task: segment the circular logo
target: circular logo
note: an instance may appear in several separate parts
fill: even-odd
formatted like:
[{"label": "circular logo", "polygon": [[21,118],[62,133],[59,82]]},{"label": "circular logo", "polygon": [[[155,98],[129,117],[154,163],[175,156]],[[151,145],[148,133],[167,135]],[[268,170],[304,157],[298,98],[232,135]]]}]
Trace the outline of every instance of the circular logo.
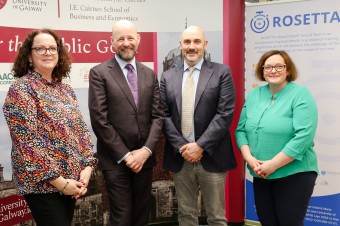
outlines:
[{"label": "circular logo", "polygon": [[256,12],[257,15],[253,17],[250,23],[251,29],[256,33],[262,33],[268,29],[269,25],[269,21],[267,16],[263,14],[263,11],[260,11]]},{"label": "circular logo", "polygon": [[0,9],[1,9],[6,5],[7,1],[8,0],[0,0]]}]

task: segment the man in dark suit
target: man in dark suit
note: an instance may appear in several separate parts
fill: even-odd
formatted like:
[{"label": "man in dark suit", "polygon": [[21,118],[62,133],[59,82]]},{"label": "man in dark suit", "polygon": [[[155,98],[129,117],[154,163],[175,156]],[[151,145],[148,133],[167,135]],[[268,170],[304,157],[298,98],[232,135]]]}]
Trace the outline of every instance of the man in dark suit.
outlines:
[{"label": "man in dark suit", "polygon": [[236,167],[229,130],[233,115],[235,99],[235,92],[230,69],[225,65],[211,62],[204,60],[203,55],[208,43],[202,30],[198,27],[192,26],[183,31],[180,42],[184,62],[179,66],[166,71],[162,74],[160,90],[165,119],[163,129],[166,137],[164,159],[163,163],[165,168],[174,172],[174,180],[178,204],[178,216],[179,224],[183,226],[198,226],[197,211],[197,196],[200,188],[206,210],[208,224],[216,226],[221,225],[226,226],[225,207],[225,191],[226,171]]},{"label": "man in dark suit", "polygon": [[103,171],[105,182],[109,197],[110,209],[110,226],[142,226],[147,225],[148,221],[152,181],[152,168],[155,164],[155,156],[153,152],[160,137],[163,121],[163,112],[161,106],[158,80],[154,71],[134,59],[140,42],[140,36],[137,32],[135,25],[129,21],[124,20],[114,23],[111,40],[115,53],[115,57],[90,69],[89,92],[89,107],[92,127],[97,137],[97,150],[99,162],[99,166]]}]

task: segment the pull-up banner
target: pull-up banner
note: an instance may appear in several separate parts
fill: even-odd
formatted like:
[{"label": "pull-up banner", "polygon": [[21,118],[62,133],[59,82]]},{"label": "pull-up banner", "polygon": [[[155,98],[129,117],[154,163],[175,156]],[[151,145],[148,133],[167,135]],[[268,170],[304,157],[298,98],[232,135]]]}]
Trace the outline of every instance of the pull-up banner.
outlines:
[{"label": "pull-up banner", "polygon": [[[246,93],[257,86],[262,85],[254,76],[254,71],[259,58],[266,51],[274,49],[284,50],[289,53],[299,70],[299,76],[296,82],[307,87],[312,93],[317,102],[319,117],[318,127],[315,139],[315,149],[317,153],[320,173],[317,179],[305,220],[305,226],[340,225],[340,209],[340,93],[340,1],[336,0],[323,1],[319,0],[312,0],[308,1],[280,2],[275,3],[251,4],[246,6],[246,60],[245,64],[246,74]],[[257,220],[252,189],[252,177],[248,174],[246,178],[246,219]]]}]

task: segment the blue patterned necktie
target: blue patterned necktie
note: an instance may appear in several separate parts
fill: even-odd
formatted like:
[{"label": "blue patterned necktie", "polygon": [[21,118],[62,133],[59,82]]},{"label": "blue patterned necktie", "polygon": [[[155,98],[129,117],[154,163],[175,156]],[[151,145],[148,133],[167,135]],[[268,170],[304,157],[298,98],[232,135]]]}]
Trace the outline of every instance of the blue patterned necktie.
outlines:
[{"label": "blue patterned necktie", "polygon": [[134,69],[132,65],[130,64],[128,64],[124,67],[126,68],[128,72],[127,73],[127,78],[129,85],[130,88],[135,102],[136,106],[138,106],[138,88],[137,77],[134,71]]}]

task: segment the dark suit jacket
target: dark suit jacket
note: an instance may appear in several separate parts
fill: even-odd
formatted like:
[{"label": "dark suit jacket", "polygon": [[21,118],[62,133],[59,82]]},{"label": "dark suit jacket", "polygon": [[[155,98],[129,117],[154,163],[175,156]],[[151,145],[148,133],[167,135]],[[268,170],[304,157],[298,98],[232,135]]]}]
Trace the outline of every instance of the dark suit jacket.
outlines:
[{"label": "dark suit jacket", "polygon": [[[163,113],[160,101],[159,85],[157,77],[154,71],[139,62],[136,63],[138,78],[139,100],[139,105],[137,109],[131,91],[122,71],[117,61],[114,58],[96,66],[90,70],[89,86],[89,108],[92,127],[97,137],[97,152],[100,166],[102,170],[108,170],[113,169],[114,164],[130,151],[146,146],[154,152],[157,143],[160,137],[163,123]],[[145,162],[144,167],[151,167],[155,165],[155,155],[153,155]]]},{"label": "dark suit jacket", "polygon": [[[195,99],[194,121],[195,137],[196,143],[200,145],[204,150],[204,154],[201,160],[201,163],[205,170],[212,172],[222,172],[236,167],[236,163],[232,146],[229,130],[233,115],[235,100],[235,91],[230,70],[228,66],[207,61],[204,61],[200,72]],[[179,67],[173,68],[163,73],[160,86],[162,103],[164,110],[165,119],[163,129],[166,138],[163,163],[164,167],[174,172],[179,172],[185,160],[179,153],[180,147],[189,142],[182,136],[181,129],[181,109],[182,93],[183,63]]]}]

